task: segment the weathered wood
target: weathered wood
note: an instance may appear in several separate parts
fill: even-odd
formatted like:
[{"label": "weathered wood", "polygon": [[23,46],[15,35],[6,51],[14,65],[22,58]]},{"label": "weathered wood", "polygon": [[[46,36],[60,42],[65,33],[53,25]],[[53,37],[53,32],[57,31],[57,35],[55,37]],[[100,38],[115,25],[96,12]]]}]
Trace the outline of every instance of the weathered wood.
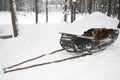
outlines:
[{"label": "weathered wood", "polygon": [[32,65],[30,66],[18,68],[4,71],[4,73],[7,73],[17,71],[23,70],[35,67],[42,66],[54,63],[57,63],[70,60],[75,59],[89,55],[90,55],[92,54],[85,53],[84,54],[76,56],[66,58],[58,60],[48,62],[37,64]]}]

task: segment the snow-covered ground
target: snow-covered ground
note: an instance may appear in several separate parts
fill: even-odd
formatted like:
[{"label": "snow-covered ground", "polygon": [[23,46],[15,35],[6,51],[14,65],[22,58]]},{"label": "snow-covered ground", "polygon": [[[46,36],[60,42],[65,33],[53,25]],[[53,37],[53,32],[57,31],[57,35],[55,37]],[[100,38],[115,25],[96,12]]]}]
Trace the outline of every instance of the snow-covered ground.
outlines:
[{"label": "snow-covered ground", "polygon": [[[30,69],[3,74],[2,71],[3,68],[22,61],[44,54],[48,53],[61,48],[60,44],[59,43],[61,35],[59,32],[64,32],[78,34],[82,34],[83,31],[92,27],[99,27],[116,28],[119,21],[115,18],[111,18],[99,12],[96,12],[89,15],[84,16],[78,15],[77,21],[72,24],[71,23],[67,23],[67,24],[63,22],[63,14],[61,13],[50,13],[51,18],[47,24],[45,22],[45,14],[43,14],[39,15],[39,24],[34,24],[34,15],[35,14],[31,13],[27,15],[21,15],[24,13],[20,13],[20,15],[18,15],[18,20],[20,24],[19,27],[19,36],[16,38],[4,39],[0,39],[0,80],[119,80],[120,78],[120,44],[120,40],[119,36],[115,43],[110,46],[105,50],[92,55],[81,58],[76,59],[59,63],[47,65],[39,67],[35,67]],[[2,12],[4,13],[0,13],[0,35],[7,34],[12,34],[12,29],[10,15],[7,11],[7,13]],[[76,54],[71,54],[65,51],[62,51],[57,54],[49,55],[48,55],[43,58],[24,64],[18,67],[30,66],[28,65],[36,64],[49,61],[60,59],[67,57],[69,57],[74,55]]]}]

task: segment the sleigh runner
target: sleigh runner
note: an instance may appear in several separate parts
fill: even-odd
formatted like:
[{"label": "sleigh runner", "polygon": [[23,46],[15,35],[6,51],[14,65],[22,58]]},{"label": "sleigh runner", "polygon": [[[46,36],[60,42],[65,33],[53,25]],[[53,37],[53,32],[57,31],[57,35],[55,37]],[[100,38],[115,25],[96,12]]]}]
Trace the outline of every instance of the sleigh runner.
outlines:
[{"label": "sleigh runner", "polygon": [[[119,30],[115,29],[98,28],[97,28],[95,29],[90,29],[86,31],[85,31],[83,35],[78,35],[66,33],[61,33],[62,35],[60,41],[60,45],[61,43],[62,48],[69,52],[75,52],[77,53],[86,52],[86,51],[91,54],[91,53],[105,49],[105,48],[115,42],[119,34]],[[104,33],[102,37],[100,34]],[[93,32],[95,33],[97,34],[93,34]],[[99,34],[99,38],[98,36]],[[98,32],[95,32],[96,31]],[[102,32],[103,31],[105,32]]]}]

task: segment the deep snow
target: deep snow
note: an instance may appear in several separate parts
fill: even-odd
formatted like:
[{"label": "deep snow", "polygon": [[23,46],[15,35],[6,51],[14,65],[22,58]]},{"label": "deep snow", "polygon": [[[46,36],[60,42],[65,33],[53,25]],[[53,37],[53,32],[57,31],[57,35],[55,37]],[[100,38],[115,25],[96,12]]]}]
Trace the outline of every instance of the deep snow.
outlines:
[{"label": "deep snow", "polygon": [[[99,12],[96,12],[89,15],[84,16],[78,15],[79,17],[77,21],[72,24],[71,23],[67,23],[61,22],[62,20],[61,16],[63,16],[62,14],[56,15],[56,17],[59,17],[59,19],[51,19],[51,23],[45,24],[39,22],[39,24],[34,24],[33,20],[35,19],[29,19],[33,17],[34,16],[29,16],[23,17],[25,16],[18,15],[19,23],[20,23],[19,28],[19,35],[17,38],[5,39],[0,39],[0,70],[4,69],[3,68],[11,65],[25,60],[31,58],[38,56],[42,54],[47,54],[45,53],[51,52],[57,49],[60,49],[61,47],[59,43],[60,37],[61,36],[59,32],[64,32],[77,34],[81,34],[83,31],[92,27],[99,27],[116,28],[119,21],[115,18],[111,18]],[[2,74],[2,72],[1,71],[0,78],[2,80],[68,80],[119,80],[120,78],[120,50],[119,52],[120,47],[119,42],[120,44],[120,38],[118,37],[117,41],[106,49],[106,50],[102,51],[90,56],[85,56],[87,57],[72,60],[55,64],[46,65],[46,66],[32,68],[21,71],[14,72],[6,74]],[[45,57],[25,64],[18,67],[21,67],[43,62],[50,61],[63,58],[68,57],[75,55],[74,53],[69,53],[65,51],[64,51],[57,53],[59,54],[45,56]],[[0,33],[1,35],[6,34],[12,34],[12,30],[10,22],[10,18],[9,13],[0,13],[0,24]],[[59,22],[60,23],[52,23],[54,20]],[[55,14],[55,13],[50,15],[55,17]],[[25,17],[26,18],[28,19],[26,21]],[[32,15],[33,13],[29,14]],[[43,14],[42,16],[39,17],[43,17]]]}]

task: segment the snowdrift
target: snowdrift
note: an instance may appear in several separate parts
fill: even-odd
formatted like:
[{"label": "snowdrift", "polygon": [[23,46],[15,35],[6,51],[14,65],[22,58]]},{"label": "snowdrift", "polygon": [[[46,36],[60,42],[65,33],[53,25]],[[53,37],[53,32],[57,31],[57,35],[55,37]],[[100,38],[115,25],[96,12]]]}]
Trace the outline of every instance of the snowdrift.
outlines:
[{"label": "snowdrift", "polygon": [[[95,12],[90,15],[86,15],[85,17],[80,18],[80,20],[71,24],[72,23],[65,24],[67,23],[61,23],[49,24],[51,23],[45,24],[31,24],[27,25],[23,24],[20,25],[20,33],[19,37],[3,40],[5,39],[0,39],[0,69],[2,69],[7,66],[17,63],[36,56],[50,52],[59,48],[61,48],[60,43],[59,45],[60,36],[59,32],[66,32],[74,34],[82,34],[84,30],[86,30],[92,27],[97,27],[116,28],[119,20],[108,17],[105,15],[99,12]],[[120,44],[120,40],[119,36],[117,40],[115,43],[105,50],[96,54],[82,58],[69,61],[63,62],[59,64],[52,64],[45,66],[42,67],[38,67],[26,70],[8,74],[0,74],[0,79],[3,80],[100,80],[98,79],[105,80],[119,80],[120,78],[120,53]],[[75,54],[69,54],[68,52],[64,51],[60,53],[50,57],[49,55],[44,58],[22,65],[21,66],[21,67],[26,66],[33,64],[40,63],[57,59],[60,59],[74,55]],[[12,25],[6,25],[9,27]]]},{"label": "snowdrift", "polygon": [[74,24],[69,24],[69,25],[65,27],[65,30],[63,27],[63,32],[72,33],[78,34],[82,34],[85,30],[87,30],[91,28],[112,28],[116,29],[117,28],[117,24],[120,22],[115,18],[112,18],[107,16],[104,14],[100,12],[95,12],[89,15],[85,15],[87,16],[81,18],[80,20],[73,23]]}]

